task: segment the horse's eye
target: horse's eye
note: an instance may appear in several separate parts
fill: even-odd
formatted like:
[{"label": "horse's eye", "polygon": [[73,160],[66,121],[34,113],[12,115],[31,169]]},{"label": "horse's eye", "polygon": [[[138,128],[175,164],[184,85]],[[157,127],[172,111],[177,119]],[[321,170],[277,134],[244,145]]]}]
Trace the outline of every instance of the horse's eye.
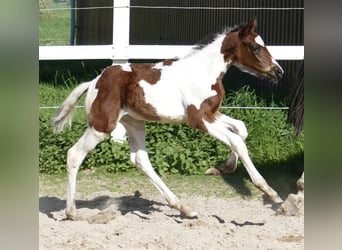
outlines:
[{"label": "horse's eye", "polygon": [[260,52],[261,48],[261,46],[257,44],[251,44],[250,46],[250,50],[251,49],[253,53],[257,53]]}]

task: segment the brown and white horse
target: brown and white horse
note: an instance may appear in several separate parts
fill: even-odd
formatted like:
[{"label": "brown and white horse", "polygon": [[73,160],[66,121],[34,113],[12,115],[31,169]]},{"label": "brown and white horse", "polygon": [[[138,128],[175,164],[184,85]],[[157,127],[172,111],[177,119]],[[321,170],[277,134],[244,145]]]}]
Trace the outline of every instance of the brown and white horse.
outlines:
[{"label": "brown and white horse", "polygon": [[273,202],[283,202],[276,192],[269,186],[253,164],[249,156],[247,148],[244,142],[247,136],[247,130],[243,122],[229,117],[219,112],[224,93],[222,78],[231,65],[235,65],[242,70],[251,74],[277,82],[282,76],[283,70],[273,58],[267,49],[261,37],[255,31],[257,20],[253,19],[248,23],[231,29],[217,35],[208,45],[194,48],[189,55],[176,61],[167,60],[156,64],[151,63],[118,65],[108,67],[97,77],[92,81],[83,83],[76,87],[66,99],[55,116],[53,122],[56,131],[62,130],[65,125],[71,121],[72,113],[79,98],[87,92],[85,103],[88,120],[88,127],[80,139],[67,152],[67,166],[68,178],[66,212],[67,218],[76,219],[75,193],[76,189],[76,177],[79,167],[89,151],[106,138],[106,136],[122,126],[126,129],[130,146],[130,160],[145,173],[167,201],[170,207],[178,209],[182,215],[189,217],[196,217],[197,213],[181,203],[177,197],[166,185],[153,169],[148,156],[145,145],[145,121],[183,123],[207,133],[231,147],[232,153],[228,160],[234,168],[239,156],[247,170],[255,186],[262,190]]}]

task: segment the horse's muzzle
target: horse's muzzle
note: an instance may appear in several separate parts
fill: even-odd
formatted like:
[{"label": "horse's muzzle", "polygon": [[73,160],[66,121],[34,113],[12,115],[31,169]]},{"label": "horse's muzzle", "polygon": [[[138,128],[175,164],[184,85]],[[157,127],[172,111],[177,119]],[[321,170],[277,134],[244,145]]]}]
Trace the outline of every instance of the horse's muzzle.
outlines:
[{"label": "horse's muzzle", "polygon": [[272,82],[277,83],[278,83],[279,80],[282,79],[284,71],[280,66],[276,65],[268,72],[268,77]]}]

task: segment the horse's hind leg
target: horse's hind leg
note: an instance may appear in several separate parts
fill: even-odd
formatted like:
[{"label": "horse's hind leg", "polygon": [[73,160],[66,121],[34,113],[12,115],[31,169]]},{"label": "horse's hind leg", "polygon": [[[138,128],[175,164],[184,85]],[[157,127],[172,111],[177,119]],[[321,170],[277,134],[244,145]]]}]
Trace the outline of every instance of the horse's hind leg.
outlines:
[{"label": "horse's hind leg", "polygon": [[68,176],[67,187],[66,215],[68,219],[76,220],[76,207],[75,203],[76,181],[77,173],[80,166],[86,156],[99,142],[103,141],[106,136],[106,133],[101,133],[92,128],[88,127],[80,139],[68,150],[67,157],[67,172]]},{"label": "horse's hind leg", "polygon": [[230,156],[229,157],[226,161],[219,165],[214,167],[210,167],[210,168],[206,170],[205,175],[221,175],[226,174],[233,173],[236,171],[238,159],[238,155],[236,152],[232,151]]},{"label": "horse's hind leg", "polygon": [[124,117],[121,121],[126,128],[130,143],[130,158],[133,163],[138,168],[142,170],[146,176],[148,176],[150,180],[167,201],[170,207],[178,209],[181,213],[183,215],[187,217],[196,217],[197,213],[191,210],[187,207],[181,204],[179,200],[176,196],[166,185],[162,180],[156,173],[153,168],[151,164],[146,150],[145,143],[145,131],[144,122],[136,120],[130,117]]},{"label": "horse's hind leg", "polygon": [[[223,123],[225,127],[241,137],[243,141],[245,141],[248,135],[247,129],[244,123],[240,120],[234,119],[230,117],[218,113],[216,117],[219,120]],[[224,162],[218,166],[212,167],[208,169],[205,173],[207,175],[221,175],[229,173],[234,173],[237,167],[238,158],[238,154],[234,151],[232,151],[230,157]]]}]

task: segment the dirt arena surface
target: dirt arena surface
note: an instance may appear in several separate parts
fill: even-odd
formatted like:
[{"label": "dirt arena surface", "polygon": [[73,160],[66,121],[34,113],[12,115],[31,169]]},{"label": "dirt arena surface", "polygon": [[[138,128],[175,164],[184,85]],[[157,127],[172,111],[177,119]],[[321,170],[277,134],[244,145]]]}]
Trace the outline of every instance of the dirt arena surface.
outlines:
[{"label": "dirt arena surface", "polygon": [[198,219],[190,219],[182,218],[177,210],[171,209],[166,203],[161,196],[143,194],[138,191],[130,195],[105,191],[103,192],[95,192],[88,195],[77,194],[77,204],[80,220],[76,221],[65,220],[65,197],[42,195],[39,199],[39,245],[40,249],[206,249],[292,249],[304,249],[304,215],[290,216],[276,215],[275,206],[261,198],[225,198],[179,195],[179,197],[184,204],[189,206],[199,213]]}]

